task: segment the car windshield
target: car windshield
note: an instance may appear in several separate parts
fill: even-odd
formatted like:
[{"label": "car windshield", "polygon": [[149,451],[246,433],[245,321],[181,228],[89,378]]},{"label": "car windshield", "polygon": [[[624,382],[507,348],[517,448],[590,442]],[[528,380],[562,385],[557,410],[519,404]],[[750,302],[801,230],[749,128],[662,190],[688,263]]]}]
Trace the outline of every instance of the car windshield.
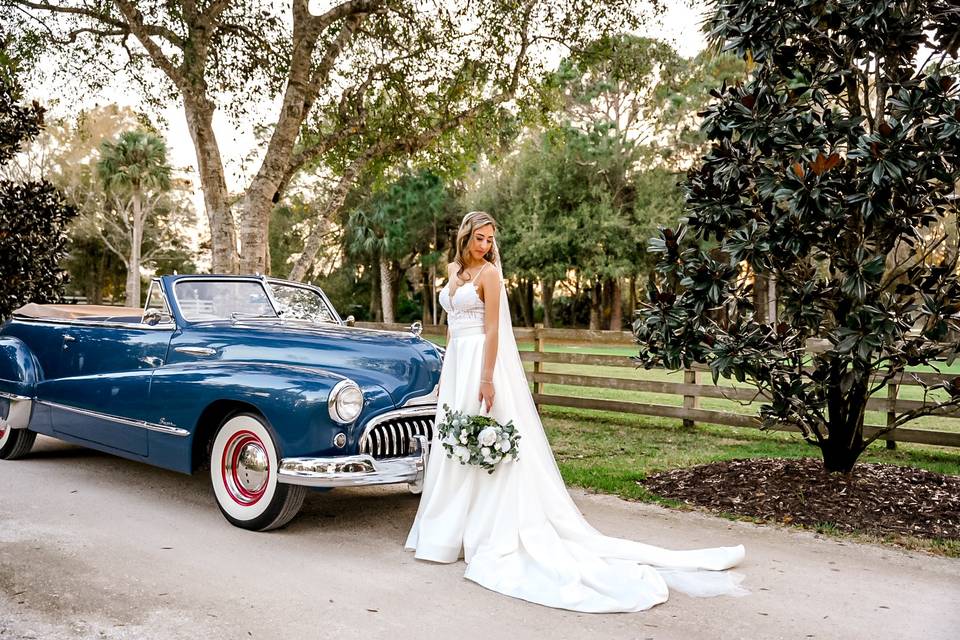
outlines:
[{"label": "car windshield", "polygon": [[285,320],[300,320],[317,323],[339,323],[335,313],[329,306],[324,298],[316,291],[310,288],[272,281],[270,285],[275,299],[279,305]]},{"label": "car windshield", "polygon": [[188,280],[177,282],[174,287],[176,300],[182,315],[189,321],[256,319],[274,319],[278,317],[261,282],[246,280]]}]

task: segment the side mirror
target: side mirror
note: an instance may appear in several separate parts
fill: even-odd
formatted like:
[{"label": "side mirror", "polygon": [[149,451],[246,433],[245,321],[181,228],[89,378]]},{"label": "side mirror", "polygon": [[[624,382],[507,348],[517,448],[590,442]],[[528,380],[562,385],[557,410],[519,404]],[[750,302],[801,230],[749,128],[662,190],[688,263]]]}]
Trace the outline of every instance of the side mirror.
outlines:
[{"label": "side mirror", "polygon": [[154,326],[161,322],[162,316],[159,310],[155,309],[149,309],[145,311],[141,322],[150,326]]},{"label": "side mirror", "polygon": [[355,322],[355,317],[352,315],[348,315],[344,320],[344,324],[351,327],[354,326]]}]

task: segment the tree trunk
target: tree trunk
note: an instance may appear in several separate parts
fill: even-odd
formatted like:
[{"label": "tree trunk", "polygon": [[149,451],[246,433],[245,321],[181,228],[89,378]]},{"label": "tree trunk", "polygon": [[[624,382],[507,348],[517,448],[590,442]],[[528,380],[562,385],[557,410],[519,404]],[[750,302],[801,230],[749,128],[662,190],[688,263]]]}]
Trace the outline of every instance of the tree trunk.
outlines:
[{"label": "tree trunk", "polygon": [[[765,323],[769,322],[768,314],[769,306],[769,287],[768,278],[765,274],[755,273],[754,276],[753,301],[755,309],[754,317],[757,322],[761,323]],[[737,310],[737,316],[743,310]]]},{"label": "tree trunk", "polygon": [[184,107],[188,128],[196,151],[204,201],[211,237],[212,263],[212,273],[238,274],[239,265],[237,246],[236,228],[230,208],[223,166],[217,141],[212,128],[214,105],[203,95],[192,99],[185,91],[184,96]]},{"label": "tree trunk", "polygon": [[623,327],[622,308],[622,292],[620,278],[613,278],[611,292],[611,312],[609,329],[615,331],[621,331]]},{"label": "tree trunk", "polygon": [[541,280],[542,300],[544,311],[544,321],[543,323],[545,328],[553,328],[553,301],[554,285],[553,281]]},{"label": "tree trunk", "polygon": [[535,309],[534,304],[535,300],[534,289],[534,283],[532,279],[527,279],[524,286],[524,291],[525,317],[529,320],[526,326],[533,327],[535,323]]},{"label": "tree trunk", "polygon": [[601,330],[609,330],[612,314],[612,279],[606,278],[602,281],[601,292]]},{"label": "tree trunk", "polygon": [[[274,128],[260,167],[246,192],[241,210],[241,270],[246,273],[269,273],[268,244],[270,214],[280,191],[286,186],[295,144],[302,125],[343,46],[349,41],[362,18],[355,15],[341,24],[338,37],[325,49],[320,65],[315,65],[315,52],[321,31],[316,20],[308,14],[305,2],[294,2],[292,9],[293,28],[289,70],[278,121]],[[306,274],[306,268],[294,279],[301,280]],[[317,253],[314,249],[308,260],[311,264]]]},{"label": "tree trunk", "polygon": [[632,323],[636,314],[637,306],[637,293],[636,289],[637,281],[637,277],[633,274],[629,279],[628,309],[629,313],[629,321]]},{"label": "tree trunk", "polygon": [[601,285],[598,279],[590,288],[590,299],[591,303],[590,312],[590,321],[589,330],[599,330],[601,325],[601,318],[602,294]]},{"label": "tree trunk", "polygon": [[102,303],[103,295],[103,285],[106,274],[106,267],[108,255],[108,251],[101,251],[98,265],[95,270],[95,276],[91,284],[88,296],[88,303],[98,305]]},{"label": "tree trunk", "polygon": [[432,313],[431,313],[432,283],[430,280],[430,269],[424,268],[421,264],[421,281],[422,293],[421,298],[422,302],[421,317],[421,321],[424,327],[431,323]]},{"label": "tree trunk", "polygon": [[431,264],[430,268],[429,281],[430,304],[432,315],[432,324],[436,326],[439,322],[437,304],[438,306],[438,296],[435,290],[436,276],[436,264]]},{"label": "tree trunk", "polygon": [[375,322],[379,322],[382,321],[382,310],[380,302],[380,286],[379,275],[375,275],[371,273],[371,287],[370,304],[368,309],[371,320]]},{"label": "tree trunk", "polygon": [[290,273],[289,279],[297,281],[302,280],[315,260],[325,234],[333,226],[330,221],[343,205],[357,175],[366,165],[366,161],[356,161],[345,170],[333,191],[328,196],[322,208],[318,211],[310,232],[304,244],[304,249]]},{"label": "tree trunk", "polygon": [[827,438],[821,445],[824,467],[828,471],[833,472],[850,473],[864,448],[863,427],[869,389],[870,370],[858,370],[854,373],[855,379],[846,392],[842,391],[844,377],[852,374],[841,363],[831,366],[828,376],[831,386],[827,396],[829,421]]},{"label": "tree trunk", "polygon": [[394,318],[393,297],[390,262],[386,257],[381,254],[379,261],[380,293],[382,310],[383,323],[394,323]]},{"label": "tree trunk", "polygon": [[140,307],[140,269],[143,226],[143,218],[142,197],[140,193],[134,193],[132,197],[132,222],[130,251],[126,284],[125,303],[127,307]]},{"label": "tree trunk", "polygon": [[768,276],[767,299],[768,308],[767,313],[768,322],[774,324],[778,322],[777,295],[777,280],[775,275]]}]

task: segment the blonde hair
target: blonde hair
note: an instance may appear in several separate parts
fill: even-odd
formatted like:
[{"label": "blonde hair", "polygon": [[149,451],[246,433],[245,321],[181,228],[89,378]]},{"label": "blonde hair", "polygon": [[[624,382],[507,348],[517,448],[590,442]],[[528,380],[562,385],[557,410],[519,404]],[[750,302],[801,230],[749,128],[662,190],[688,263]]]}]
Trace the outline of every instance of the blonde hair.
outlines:
[{"label": "blonde hair", "polygon": [[[467,247],[475,231],[485,226],[492,225],[496,232],[497,224],[495,220],[490,214],[483,211],[472,211],[465,214],[459,226],[455,244],[456,250],[454,261],[458,264],[458,277],[467,269],[463,258],[467,251]],[[487,261],[495,264],[499,264],[500,258],[495,239],[491,248],[483,257]]]}]

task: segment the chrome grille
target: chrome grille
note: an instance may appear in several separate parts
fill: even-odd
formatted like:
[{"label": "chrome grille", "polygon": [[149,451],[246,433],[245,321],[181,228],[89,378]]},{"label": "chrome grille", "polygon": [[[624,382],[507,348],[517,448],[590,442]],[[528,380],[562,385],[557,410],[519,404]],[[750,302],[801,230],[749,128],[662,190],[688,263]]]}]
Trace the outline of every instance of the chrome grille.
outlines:
[{"label": "chrome grille", "polygon": [[411,444],[415,435],[425,435],[428,441],[432,439],[434,431],[434,412],[429,414],[397,416],[387,418],[367,427],[359,448],[361,454],[368,454],[377,459],[407,456],[411,449]]}]

